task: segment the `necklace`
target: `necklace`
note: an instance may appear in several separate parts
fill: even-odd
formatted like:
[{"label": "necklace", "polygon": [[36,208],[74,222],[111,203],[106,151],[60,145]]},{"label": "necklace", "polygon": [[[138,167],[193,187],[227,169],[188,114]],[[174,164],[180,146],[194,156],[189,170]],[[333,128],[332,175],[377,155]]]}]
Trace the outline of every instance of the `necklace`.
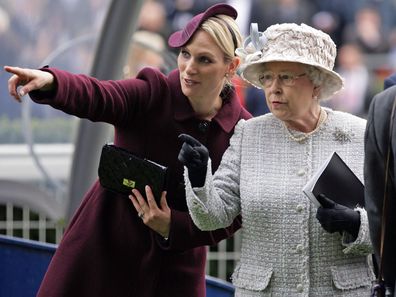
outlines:
[{"label": "necklace", "polygon": [[288,133],[289,137],[293,140],[300,143],[304,141],[308,138],[313,134],[318,131],[322,124],[326,121],[327,117],[327,115],[326,111],[322,108],[320,108],[320,111],[319,118],[316,125],[315,129],[310,132],[307,133],[303,133],[303,135],[299,137],[294,136],[292,131],[288,128],[284,122],[282,122],[283,125]]}]

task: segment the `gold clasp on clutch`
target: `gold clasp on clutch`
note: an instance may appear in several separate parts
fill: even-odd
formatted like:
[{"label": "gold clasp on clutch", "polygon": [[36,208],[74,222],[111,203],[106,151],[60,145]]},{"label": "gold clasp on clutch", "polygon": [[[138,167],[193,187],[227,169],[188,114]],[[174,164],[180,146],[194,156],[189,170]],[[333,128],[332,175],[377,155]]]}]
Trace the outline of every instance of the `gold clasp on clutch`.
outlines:
[{"label": "gold clasp on clutch", "polygon": [[135,181],[124,178],[123,181],[123,185],[124,185],[131,188],[135,188]]}]

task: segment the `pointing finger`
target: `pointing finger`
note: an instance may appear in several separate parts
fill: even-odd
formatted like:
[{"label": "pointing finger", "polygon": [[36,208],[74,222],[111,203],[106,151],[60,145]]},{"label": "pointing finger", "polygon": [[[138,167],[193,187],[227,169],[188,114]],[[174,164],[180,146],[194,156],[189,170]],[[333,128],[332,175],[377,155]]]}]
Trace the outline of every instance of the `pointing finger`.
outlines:
[{"label": "pointing finger", "polygon": [[6,66],[4,66],[4,70],[8,72],[14,74],[18,74],[16,75],[20,74],[20,73],[22,69],[18,67]]},{"label": "pointing finger", "polygon": [[4,66],[5,71],[6,71],[13,74],[9,80],[8,81],[8,90],[10,95],[14,97],[17,101],[21,101],[21,97],[25,95],[28,91],[30,89],[26,88],[21,88],[19,91],[18,88],[19,86],[24,84],[28,82],[28,76],[29,72],[24,69],[18,67]]}]

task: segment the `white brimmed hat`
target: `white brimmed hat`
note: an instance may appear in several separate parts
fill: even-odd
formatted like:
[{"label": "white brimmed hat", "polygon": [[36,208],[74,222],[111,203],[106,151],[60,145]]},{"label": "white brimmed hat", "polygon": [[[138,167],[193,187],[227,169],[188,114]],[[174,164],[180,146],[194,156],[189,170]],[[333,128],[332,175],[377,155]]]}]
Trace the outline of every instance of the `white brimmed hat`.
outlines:
[{"label": "white brimmed hat", "polygon": [[343,78],[333,70],[337,51],[336,46],[328,34],[309,26],[305,24],[298,25],[293,23],[286,23],[269,26],[264,32],[259,32],[256,24],[251,25],[250,36],[245,39],[243,47],[236,50],[236,54],[242,58],[242,65],[240,69],[240,74],[242,78],[258,88],[263,88],[259,81],[259,76],[263,63],[272,62],[295,62],[313,66],[320,70],[326,76],[318,98],[323,99],[328,98],[343,88],[344,82]]}]

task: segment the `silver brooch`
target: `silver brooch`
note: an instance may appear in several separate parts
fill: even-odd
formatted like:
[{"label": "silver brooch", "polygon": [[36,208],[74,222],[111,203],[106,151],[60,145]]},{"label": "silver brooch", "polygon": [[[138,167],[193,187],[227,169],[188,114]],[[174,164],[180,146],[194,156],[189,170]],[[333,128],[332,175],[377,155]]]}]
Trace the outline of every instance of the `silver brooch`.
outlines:
[{"label": "silver brooch", "polygon": [[337,127],[333,133],[333,135],[335,140],[341,143],[344,143],[351,142],[352,139],[351,139],[354,135],[354,134],[351,130],[349,131],[343,130]]}]

